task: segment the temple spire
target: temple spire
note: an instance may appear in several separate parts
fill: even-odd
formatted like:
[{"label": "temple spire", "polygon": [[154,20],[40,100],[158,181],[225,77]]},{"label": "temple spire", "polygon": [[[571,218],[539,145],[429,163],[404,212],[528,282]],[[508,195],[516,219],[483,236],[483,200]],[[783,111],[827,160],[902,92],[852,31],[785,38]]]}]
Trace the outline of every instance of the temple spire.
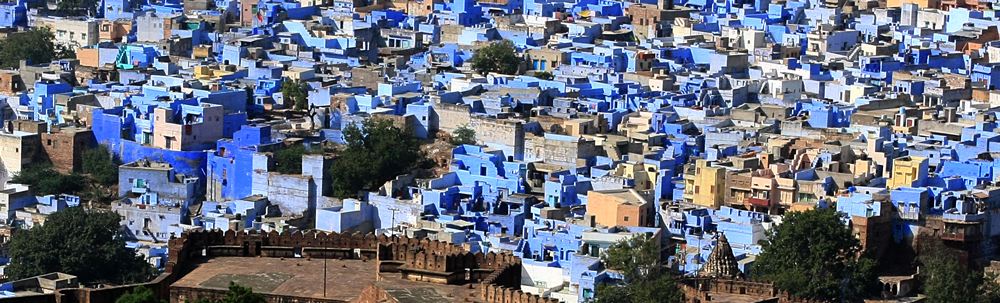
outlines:
[{"label": "temple spire", "polygon": [[723,278],[735,278],[741,275],[732,247],[723,233],[719,238],[709,257],[704,265],[699,272],[699,276]]}]

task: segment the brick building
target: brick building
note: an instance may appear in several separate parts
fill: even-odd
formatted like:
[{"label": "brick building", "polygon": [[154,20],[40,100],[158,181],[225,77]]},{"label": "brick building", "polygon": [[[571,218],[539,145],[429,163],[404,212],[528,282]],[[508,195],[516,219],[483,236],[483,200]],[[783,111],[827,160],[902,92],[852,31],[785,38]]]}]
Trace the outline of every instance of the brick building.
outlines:
[{"label": "brick building", "polygon": [[37,148],[38,152],[35,156],[35,161],[51,162],[56,170],[65,173],[82,171],[82,156],[83,152],[96,146],[92,130],[75,127],[62,127],[54,126],[51,130],[45,122],[22,120],[12,121],[12,127],[17,131],[22,131],[37,134],[39,138]]}]

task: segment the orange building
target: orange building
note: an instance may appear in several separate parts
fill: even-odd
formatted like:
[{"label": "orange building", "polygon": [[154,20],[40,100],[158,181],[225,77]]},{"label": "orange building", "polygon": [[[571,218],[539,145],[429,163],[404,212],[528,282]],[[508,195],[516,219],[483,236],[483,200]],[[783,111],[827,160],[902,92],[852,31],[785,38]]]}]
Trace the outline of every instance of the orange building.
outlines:
[{"label": "orange building", "polygon": [[618,226],[651,227],[653,223],[654,219],[651,212],[652,206],[647,200],[634,189],[615,190],[593,191],[588,192],[588,200],[587,213],[593,215],[596,223],[608,226]]}]

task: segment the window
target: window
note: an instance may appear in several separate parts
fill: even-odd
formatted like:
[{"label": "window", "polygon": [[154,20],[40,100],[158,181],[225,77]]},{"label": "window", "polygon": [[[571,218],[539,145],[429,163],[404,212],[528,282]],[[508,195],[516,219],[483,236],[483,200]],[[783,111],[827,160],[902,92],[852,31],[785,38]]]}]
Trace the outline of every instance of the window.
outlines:
[{"label": "window", "polygon": [[252,5],[251,8],[251,13],[254,14],[258,14],[259,9],[258,6],[259,5]]},{"label": "window", "polygon": [[713,186],[710,186],[710,194],[715,194],[715,185],[711,185]]},{"label": "window", "polygon": [[629,217],[627,216],[625,216],[624,219],[625,222],[628,222],[629,221]]},{"label": "window", "polygon": [[700,186],[695,186],[695,194],[701,193],[700,192]]}]

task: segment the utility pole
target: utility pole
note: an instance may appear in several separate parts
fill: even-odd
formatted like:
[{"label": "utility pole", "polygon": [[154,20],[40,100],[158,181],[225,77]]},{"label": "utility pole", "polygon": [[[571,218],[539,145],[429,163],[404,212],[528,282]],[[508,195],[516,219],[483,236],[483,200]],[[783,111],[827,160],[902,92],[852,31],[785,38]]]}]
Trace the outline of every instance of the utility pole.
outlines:
[{"label": "utility pole", "polygon": [[395,216],[396,212],[400,210],[399,208],[391,207],[387,209],[392,212],[392,224],[390,228],[391,229],[397,228],[396,227]]}]

